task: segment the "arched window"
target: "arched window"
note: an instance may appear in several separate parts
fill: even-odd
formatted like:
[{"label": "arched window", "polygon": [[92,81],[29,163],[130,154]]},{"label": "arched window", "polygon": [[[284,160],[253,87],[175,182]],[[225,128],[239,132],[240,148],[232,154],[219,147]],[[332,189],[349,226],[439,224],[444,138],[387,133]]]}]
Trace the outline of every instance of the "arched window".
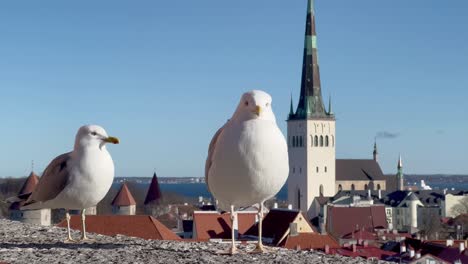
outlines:
[{"label": "arched window", "polygon": [[325,165],[324,170],[325,174],[327,171],[327,167]]},{"label": "arched window", "polygon": [[302,171],[302,167],[299,168],[299,172],[301,175]]},{"label": "arched window", "polygon": [[338,189],[338,191],[342,191],[342,186],[343,185],[339,184]]},{"label": "arched window", "polygon": [[314,146],[317,147],[318,145],[318,136],[315,136],[314,141]]},{"label": "arched window", "polygon": [[316,171],[318,174],[319,171],[319,167],[316,167]]},{"label": "arched window", "polygon": [[323,185],[320,185],[319,190],[320,197],[321,196],[323,196],[324,190]]},{"label": "arched window", "polygon": [[310,137],[311,147],[314,147],[314,137],[311,135]]},{"label": "arched window", "polygon": [[379,184],[377,184],[377,190],[381,190],[381,185]]},{"label": "arched window", "polygon": [[295,172],[295,168],[294,166],[292,171],[293,171],[294,174]]},{"label": "arched window", "polygon": [[355,185],[353,183],[351,186],[351,190],[355,191],[353,190],[355,190]]},{"label": "arched window", "polygon": [[303,145],[303,137],[301,136],[299,136],[299,146],[302,147]]},{"label": "arched window", "polygon": [[323,147],[324,145],[324,140],[323,136],[320,136],[320,146]]},{"label": "arched window", "polygon": [[326,136],[325,139],[325,146],[328,147],[329,147],[329,136]]},{"label": "arched window", "polygon": [[294,135],[292,138],[292,146],[295,147],[296,147],[296,139]]},{"label": "arched window", "polygon": [[335,138],[333,134],[332,137],[332,146],[335,147]]},{"label": "arched window", "polygon": [[364,186],[365,191],[366,190],[368,190],[368,185],[366,183]]}]

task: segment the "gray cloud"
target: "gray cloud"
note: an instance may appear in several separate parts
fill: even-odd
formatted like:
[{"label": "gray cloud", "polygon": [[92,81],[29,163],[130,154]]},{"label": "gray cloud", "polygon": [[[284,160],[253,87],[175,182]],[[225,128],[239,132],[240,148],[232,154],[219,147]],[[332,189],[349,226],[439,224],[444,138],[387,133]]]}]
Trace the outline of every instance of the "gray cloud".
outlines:
[{"label": "gray cloud", "polygon": [[399,137],[400,135],[399,133],[395,133],[387,131],[381,131],[376,134],[376,138],[385,139],[395,139]]}]

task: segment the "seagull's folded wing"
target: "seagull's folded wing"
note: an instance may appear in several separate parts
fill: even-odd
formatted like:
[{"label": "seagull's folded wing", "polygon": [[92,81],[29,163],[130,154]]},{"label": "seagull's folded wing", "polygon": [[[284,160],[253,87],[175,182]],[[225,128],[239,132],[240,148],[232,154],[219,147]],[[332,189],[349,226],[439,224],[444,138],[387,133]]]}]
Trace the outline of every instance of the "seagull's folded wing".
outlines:
[{"label": "seagull's folded wing", "polygon": [[224,124],[215,134],[212,139],[209,145],[208,156],[205,165],[205,182],[207,186],[209,191],[211,192],[209,188],[208,179],[209,171],[211,167],[212,163],[212,160],[213,156],[217,141],[225,126]]},{"label": "seagull's folded wing", "polygon": [[38,184],[32,194],[24,205],[24,209],[29,209],[28,207],[32,208],[35,203],[39,202],[43,202],[54,199],[64,188],[68,181],[69,176],[69,172],[67,168],[67,163],[71,156],[71,152],[60,155],[57,157],[48,165],[38,183]]}]

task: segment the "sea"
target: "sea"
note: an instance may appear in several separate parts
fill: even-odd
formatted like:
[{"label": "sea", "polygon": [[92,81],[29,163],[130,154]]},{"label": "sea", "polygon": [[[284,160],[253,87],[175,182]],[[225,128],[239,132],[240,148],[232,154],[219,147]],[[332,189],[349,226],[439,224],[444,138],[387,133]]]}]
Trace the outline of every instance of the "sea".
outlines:
[{"label": "sea", "polygon": [[[175,184],[160,184],[160,188],[162,192],[169,192],[178,194],[185,197],[192,198],[197,198],[201,196],[205,198],[210,198],[211,196],[210,192],[209,192],[205,183],[179,183]],[[445,189],[459,191],[463,190],[468,191],[468,181],[466,182],[456,184],[452,183],[438,183],[430,186],[435,190],[443,190]],[[285,185],[279,192],[276,196],[277,199],[283,201],[287,200],[287,185]],[[148,188],[149,184],[143,183],[139,183],[140,187],[146,189]],[[116,187],[120,185],[120,184],[114,186]]]}]

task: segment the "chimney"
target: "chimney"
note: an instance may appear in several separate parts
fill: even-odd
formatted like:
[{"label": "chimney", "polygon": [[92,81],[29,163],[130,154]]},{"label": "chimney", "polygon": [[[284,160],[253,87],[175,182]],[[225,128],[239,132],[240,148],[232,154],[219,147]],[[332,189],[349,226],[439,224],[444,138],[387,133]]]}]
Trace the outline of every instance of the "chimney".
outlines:
[{"label": "chimney", "polygon": [[357,252],[357,248],[356,244],[353,244],[352,247],[352,252]]},{"label": "chimney", "polygon": [[371,190],[369,189],[367,190],[368,194],[368,198],[371,199]]},{"label": "chimney", "polygon": [[330,247],[327,243],[327,246],[326,244],[324,250],[326,254],[329,254],[330,252]]},{"label": "chimney", "polygon": [[420,259],[421,257],[421,253],[419,250],[416,254],[416,259]]},{"label": "chimney", "polygon": [[415,256],[415,250],[414,249],[410,249],[409,254],[410,252],[410,258],[414,258]]},{"label": "chimney", "polygon": [[381,199],[382,199],[382,192],[380,188],[378,191],[378,198]]},{"label": "chimney", "polygon": [[460,253],[464,253],[463,252],[465,249],[465,244],[462,242],[460,242],[459,245],[459,249]]},{"label": "chimney", "polygon": [[403,244],[401,244],[400,249],[400,253],[405,253],[406,251],[406,246]]},{"label": "chimney", "polygon": [[298,234],[297,223],[290,223],[289,228],[290,228],[290,232],[289,235],[292,236],[297,236]]},{"label": "chimney", "polygon": [[274,209],[277,209],[278,207],[278,203],[275,202],[273,206]]},{"label": "chimney", "polygon": [[288,204],[288,210],[292,210],[292,205],[290,204]]},{"label": "chimney", "polygon": [[446,246],[449,247],[453,246],[453,241],[454,243],[453,239],[448,239],[446,242]]}]

